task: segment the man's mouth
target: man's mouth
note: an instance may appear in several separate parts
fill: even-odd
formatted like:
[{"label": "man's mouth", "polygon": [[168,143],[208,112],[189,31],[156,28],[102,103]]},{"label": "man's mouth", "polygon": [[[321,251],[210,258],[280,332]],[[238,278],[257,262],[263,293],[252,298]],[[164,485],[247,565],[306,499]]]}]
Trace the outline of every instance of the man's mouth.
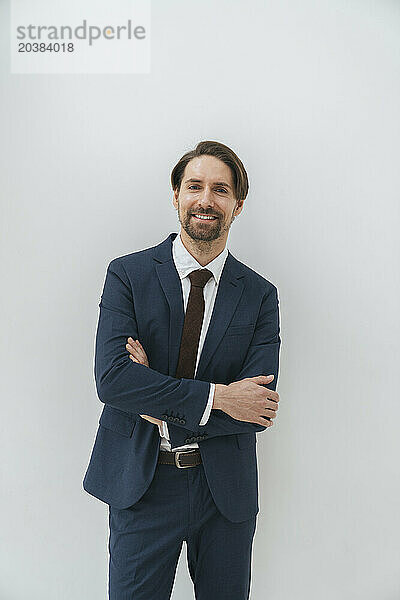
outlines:
[{"label": "man's mouth", "polygon": [[217,217],[211,215],[193,214],[192,217],[198,220],[207,221],[212,221],[217,219]]}]

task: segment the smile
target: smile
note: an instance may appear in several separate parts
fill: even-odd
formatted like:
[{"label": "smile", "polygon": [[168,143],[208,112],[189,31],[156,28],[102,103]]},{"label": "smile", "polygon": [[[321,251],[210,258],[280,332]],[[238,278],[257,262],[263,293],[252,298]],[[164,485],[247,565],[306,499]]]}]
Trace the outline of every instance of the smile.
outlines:
[{"label": "smile", "polygon": [[205,215],[198,215],[194,214],[196,215],[192,215],[195,219],[200,220],[204,220],[202,221],[209,220],[215,220],[216,218],[215,216]]}]

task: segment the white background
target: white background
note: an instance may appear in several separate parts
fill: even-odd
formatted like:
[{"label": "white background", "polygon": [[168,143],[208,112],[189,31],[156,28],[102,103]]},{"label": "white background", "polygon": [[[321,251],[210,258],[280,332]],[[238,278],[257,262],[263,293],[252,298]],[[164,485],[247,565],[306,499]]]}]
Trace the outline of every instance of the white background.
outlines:
[{"label": "white background", "polygon": [[[280,410],[273,429],[258,435],[260,509],[253,549],[252,600],[398,600],[400,593],[399,383],[399,199],[400,5],[396,1],[286,0],[242,2],[223,0],[152,2],[152,70],[148,75],[10,75],[8,4],[0,2],[1,37],[0,161],[1,177],[1,500],[0,597],[5,600],[96,600],[107,597],[107,506],[82,491],[82,483],[102,406],[96,397],[93,375],[94,336],[106,267],[111,258],[157,244],[178,227],[169,180],[171,170],[183,153],[205,138],[224,142],[237,152],[248,170],[251,188],[242,213],[234,222],[227,245],[233,254],[279,287],[282,347],[279,382]],[[194,597],[183,551],[172,596],[178,600]]]}]

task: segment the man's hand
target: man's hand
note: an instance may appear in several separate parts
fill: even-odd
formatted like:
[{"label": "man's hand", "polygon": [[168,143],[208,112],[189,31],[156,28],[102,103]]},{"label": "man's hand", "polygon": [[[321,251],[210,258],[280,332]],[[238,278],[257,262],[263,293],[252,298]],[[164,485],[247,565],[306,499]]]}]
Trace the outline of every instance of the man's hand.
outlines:
[{"label": "man's hand", "polygon": [[[142,346],[138,340],[134,340],[129,336],[126,347],[130,355],[130,359],[137,363],[142,364],[147,367],[149,367],[149,364],[147,356]],[[162,425],[162,420],[146,415],[139,415],[143,418],[159,426],[159,429]]]},{"label": "man's hand", "polygon": [[147,356],[142,346],[138,340],[134,340],[129,336],[126,347],[130,354],[130,359],[143,365],[149,367],[149,364]]},{"label": "man's hand", "polygon": [[274,377],[273,375],[265,376],[261,375],[234,382],[228,385],[216,384],[213,404],[212,408],[221,410],[237,420],[256,423],[268,427],[273,425],[272,419],[276,418],[276,413],[278,409],[279,395],[277,392],[262,386],[271,382]]}]

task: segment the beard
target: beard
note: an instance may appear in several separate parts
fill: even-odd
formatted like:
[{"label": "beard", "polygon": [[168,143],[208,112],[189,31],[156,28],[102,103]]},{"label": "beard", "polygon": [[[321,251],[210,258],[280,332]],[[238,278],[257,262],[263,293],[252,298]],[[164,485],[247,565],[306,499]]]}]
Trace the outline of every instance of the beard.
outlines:
[{"label": "beard", "polygon": [[[178,208],[178,219],[183,229],[184,229],[188,236],[197,241],[207,241],[209,242],[217,239],[221,237],[222,233],[229,229],[235,218],[234,216],[231,218],[230,223],[224,223],[219,216],[214,221],[207,221],[203,222],[192,217],[193,212],[186,212],[183,216],[181,213],[180,208]],[[198,214],[208,214],[199,212]]]}]

